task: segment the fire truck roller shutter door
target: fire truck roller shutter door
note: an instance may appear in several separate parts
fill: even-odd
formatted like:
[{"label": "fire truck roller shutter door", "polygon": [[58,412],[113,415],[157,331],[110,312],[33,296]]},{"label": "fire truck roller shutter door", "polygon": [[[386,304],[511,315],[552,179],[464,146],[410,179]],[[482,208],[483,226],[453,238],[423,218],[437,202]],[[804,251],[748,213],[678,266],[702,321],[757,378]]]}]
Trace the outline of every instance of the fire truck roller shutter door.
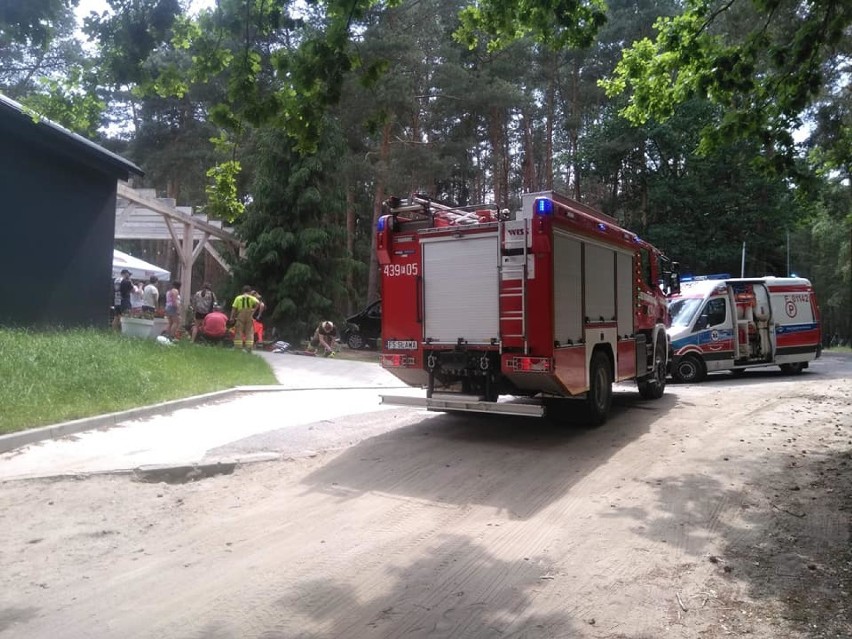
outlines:
[{"label": "fire truck roller shutter door", "polygon": [[586,242],[584,248],[585,308],[585,315],[588,322],[610,322],[616,320],[615,281],[615,263],[614,250]]},{"label": "fire truck roller shutter door", "polygon": [[[459,238],[449,237],[422,240],[423,256],[423,278],[425,307],[429,310],[424,319],[424,337],[438,343],[455,343],[460,339],[470,343],[490,344],[492,339],[499,339],[499,324],[498,237],[496,232]],[[459,250],[458,242],[464,242],[464,250]]]},{"label": "fire truck roller shutter door", "polygon": [[554,339],[562,346],[579,343],[583,338],[583,320],[582,305],[578,303],[582,295],[582,259],[581,242],[564,234],[554,233],[554,272],[562,274],[564,278],[554,278]]},{"label": "fire truck roller shutter door", "polygon": [[633,297],[633,289],[635,285],[633,281],[633,255],[617,252],[617,305],[618,333],[620,338],[632,337],[635,331],[634,324],[635,319]]}]

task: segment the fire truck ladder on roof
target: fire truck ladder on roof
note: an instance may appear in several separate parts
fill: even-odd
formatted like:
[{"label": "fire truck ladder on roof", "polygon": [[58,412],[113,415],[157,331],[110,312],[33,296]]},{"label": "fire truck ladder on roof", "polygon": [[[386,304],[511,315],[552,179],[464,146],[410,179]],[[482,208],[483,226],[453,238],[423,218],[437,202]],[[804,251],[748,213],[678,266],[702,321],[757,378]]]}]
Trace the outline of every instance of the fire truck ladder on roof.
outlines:
[{"label": "fire truck ladder on roof", "polygon": [[[528,220],[523,219],[523,234],[520,243],[516,240],[510,243],[505,240],[505,222],[500,222],[498,230],[498,285],[500,289],[499,297],[501,336],[501,353],[504,338],[522,338],[524,354],[528,354],[529,350],[526,329],[526,317],[527,297],[526,293],[528,252]],[[520,326],[520,333],[502,333],[502,327],[505,321]],[[513,249],[522,248],[522,261],[506,259],[511,256],[519,256]],[[520,299],[520,309],[510,301]],[[502,286],[505,281],[513,282],[511,286]]]},{"label": "fire truck ladder on roof", "polygon": [[[433,201],[423,196],[412,196],[411,201],[422,206],[427,210],[431,210],[433,218],[443,220],[451,226],[461,226],[480,223],[497,219],[497,213],[489,209],[481,210],[465,210],[441,204]],[[488,211],[488,215],[483,220],[483,213]]]}]

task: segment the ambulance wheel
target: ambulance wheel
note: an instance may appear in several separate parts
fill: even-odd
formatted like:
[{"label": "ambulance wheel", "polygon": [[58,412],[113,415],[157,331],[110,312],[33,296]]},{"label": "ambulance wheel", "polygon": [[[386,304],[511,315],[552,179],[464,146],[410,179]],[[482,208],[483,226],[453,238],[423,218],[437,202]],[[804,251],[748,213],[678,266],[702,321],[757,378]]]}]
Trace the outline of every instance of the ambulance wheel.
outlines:
[{"label": "ambulance wheel", "polygon": [[784,374],[791,375],[796,375],[801,373],[804,369],[804,363],[800,362],[796,362],[794,363],[788,363],[779,365],[779,367]]},{"label": "ambulance wheel", "polygon": [[638,389],[641,397],[646,400],[659,399],[663,396],[666,384],[667,367],[665,347],[659,342],[655,350],[654,361],[654,368],[652,373],[648,378],[638,381]]},{"label": "ambulance wheel", "polygon": [[609,359],[603,351],[598,350],[592,355],[589,372],[589,389],[586,396],[586,408],[589,425],[596,426],[603,424],[606,420],[611,406],[613,377]]},{"label": "ambulance wheel", "polygon": [[675,381],[679,383],[697,383],[703,380],[706,375],[706,369],[703,362],[695,355],[688,354],[682,357],[672,368],[672,375]]}]

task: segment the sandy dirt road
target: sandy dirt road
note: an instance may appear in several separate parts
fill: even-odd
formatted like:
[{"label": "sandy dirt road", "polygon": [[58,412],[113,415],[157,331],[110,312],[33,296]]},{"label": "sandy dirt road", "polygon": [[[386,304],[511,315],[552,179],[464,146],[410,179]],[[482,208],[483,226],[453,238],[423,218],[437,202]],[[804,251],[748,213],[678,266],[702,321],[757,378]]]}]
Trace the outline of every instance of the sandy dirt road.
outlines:
[{"label": "sandy dirt road", "polygon": [[282,460],[239,467],[233,474],[185,484],[143,483],[126,474],[0,483],[0,637],[351,638],[442,637],[616,638],[649,639],[665,637],[714,639],[733,636],[780,638],[852,637],[852,357],[827,356],[798,378],[758,372],[737,380],[725,375],[696,386],[670,386],[663,400],[642,403],[633,387],[620,388],[610,422],[596,430],[529,419],[435,415],[405,408],[350,418],[353,430],[379,433],[345,445],[305,452],[312,425],[303,427]]}]

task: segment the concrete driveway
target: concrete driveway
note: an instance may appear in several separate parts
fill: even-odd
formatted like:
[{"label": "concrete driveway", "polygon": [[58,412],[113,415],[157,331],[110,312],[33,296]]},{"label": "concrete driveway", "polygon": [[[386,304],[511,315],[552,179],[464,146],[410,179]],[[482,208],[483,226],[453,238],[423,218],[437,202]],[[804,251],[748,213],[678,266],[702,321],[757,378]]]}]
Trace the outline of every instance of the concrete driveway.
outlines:
[{"label": "concrete driveway", "polygon": [[[103,419],[79,420],[73,425],[73,433],[54,439],[45,439],[10,450],[0,455],[0,480],[107,472],[131,472],[142,467],[178,467],[249,461],[277,457],[274,447],[264,443],[263,434],[297,425],[338,420],[344,417],[387,409],[379,404],[379,390],[394,388],[394,394],[413,392],[375,363],[338,359],[313,358],[288,354],[256,352],[271,364],[280,385],[276,387],[255,387],[237,392],[217,393],[180,402],[146,408],[117,415],[106,426]],[[53,436],[45,429],[45,437]]]}]

